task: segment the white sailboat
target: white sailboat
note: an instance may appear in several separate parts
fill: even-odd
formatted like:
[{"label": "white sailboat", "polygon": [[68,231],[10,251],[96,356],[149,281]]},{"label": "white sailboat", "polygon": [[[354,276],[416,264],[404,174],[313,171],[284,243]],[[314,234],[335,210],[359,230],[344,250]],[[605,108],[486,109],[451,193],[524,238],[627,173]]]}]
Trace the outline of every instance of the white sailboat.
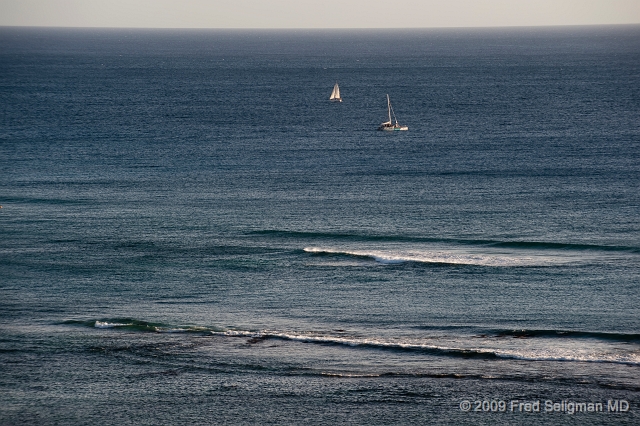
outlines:
[{"label": "white sailboat", "polygon": [[[393,110],[390,101],[389,96],[387,93],[388,111],[388,116],[389,120],[381,124],[378,128],[378,130],[385,131],[407,131],[409,126],[403,126],[398,123],[397,119]],[[392,122],[392,114],[395,121],[395,123]]]},{"label": "white sailboat", "polygon": [[335,102],[342,102],[342,98],[340,96],[340,91],[337,81],[336,84],[335,84],[332,92],[330,97],[330,101]]}]

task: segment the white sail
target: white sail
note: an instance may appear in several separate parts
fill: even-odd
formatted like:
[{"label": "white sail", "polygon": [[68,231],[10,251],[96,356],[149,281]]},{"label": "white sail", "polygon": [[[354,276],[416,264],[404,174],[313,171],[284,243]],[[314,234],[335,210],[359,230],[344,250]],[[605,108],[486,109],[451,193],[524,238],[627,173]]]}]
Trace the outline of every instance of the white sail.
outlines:
[{"label": "white sail", "polygon": [[340,90],[337,82],[334,86],[330,99],[332,101],[338,101],[342,102],[340,95]]}]

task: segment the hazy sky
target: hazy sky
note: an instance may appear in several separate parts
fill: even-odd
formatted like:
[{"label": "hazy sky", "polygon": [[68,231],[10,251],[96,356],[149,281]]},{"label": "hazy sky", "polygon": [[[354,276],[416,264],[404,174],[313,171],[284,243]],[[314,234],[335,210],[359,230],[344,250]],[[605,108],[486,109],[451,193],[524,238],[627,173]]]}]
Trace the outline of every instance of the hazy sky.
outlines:
[{"label": "hazy sky", "polygon": [[136,0],[0,0],[0,26],[128,27],[157,28],[386,28],[459,27],[619,24],[640,23],[640,0]]}]

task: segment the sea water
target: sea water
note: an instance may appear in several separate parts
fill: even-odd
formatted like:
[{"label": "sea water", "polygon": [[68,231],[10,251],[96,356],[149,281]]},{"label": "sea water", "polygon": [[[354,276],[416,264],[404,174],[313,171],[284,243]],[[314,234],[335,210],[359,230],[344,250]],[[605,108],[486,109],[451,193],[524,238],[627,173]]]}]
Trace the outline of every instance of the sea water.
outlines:
[{"label": "sea water", "polygon": [[[1,28],[0,39],[0,424],[595,424],[640,422],[640,26],[379,31],[192,31]],[[387,120],[387,93],[404,132],[376,132],[377,125]],[[343,103],[328,102],[334,83],[339,82]]]}]

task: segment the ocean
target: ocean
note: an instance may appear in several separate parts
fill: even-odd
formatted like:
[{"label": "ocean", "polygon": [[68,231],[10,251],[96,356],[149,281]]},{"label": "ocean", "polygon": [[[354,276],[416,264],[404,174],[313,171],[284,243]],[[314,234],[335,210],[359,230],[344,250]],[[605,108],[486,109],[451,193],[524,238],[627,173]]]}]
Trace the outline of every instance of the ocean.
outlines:
[{"label": "ocean", "polygon": [[[640,26],[403,30],[179,30],[0,28],[0,425],[335,424],[640,424]],[[404,132],[377,132],[378,125],[387,119],[387,93]],[[343,103],[328,102],[334,83],[339,82]]]}]

